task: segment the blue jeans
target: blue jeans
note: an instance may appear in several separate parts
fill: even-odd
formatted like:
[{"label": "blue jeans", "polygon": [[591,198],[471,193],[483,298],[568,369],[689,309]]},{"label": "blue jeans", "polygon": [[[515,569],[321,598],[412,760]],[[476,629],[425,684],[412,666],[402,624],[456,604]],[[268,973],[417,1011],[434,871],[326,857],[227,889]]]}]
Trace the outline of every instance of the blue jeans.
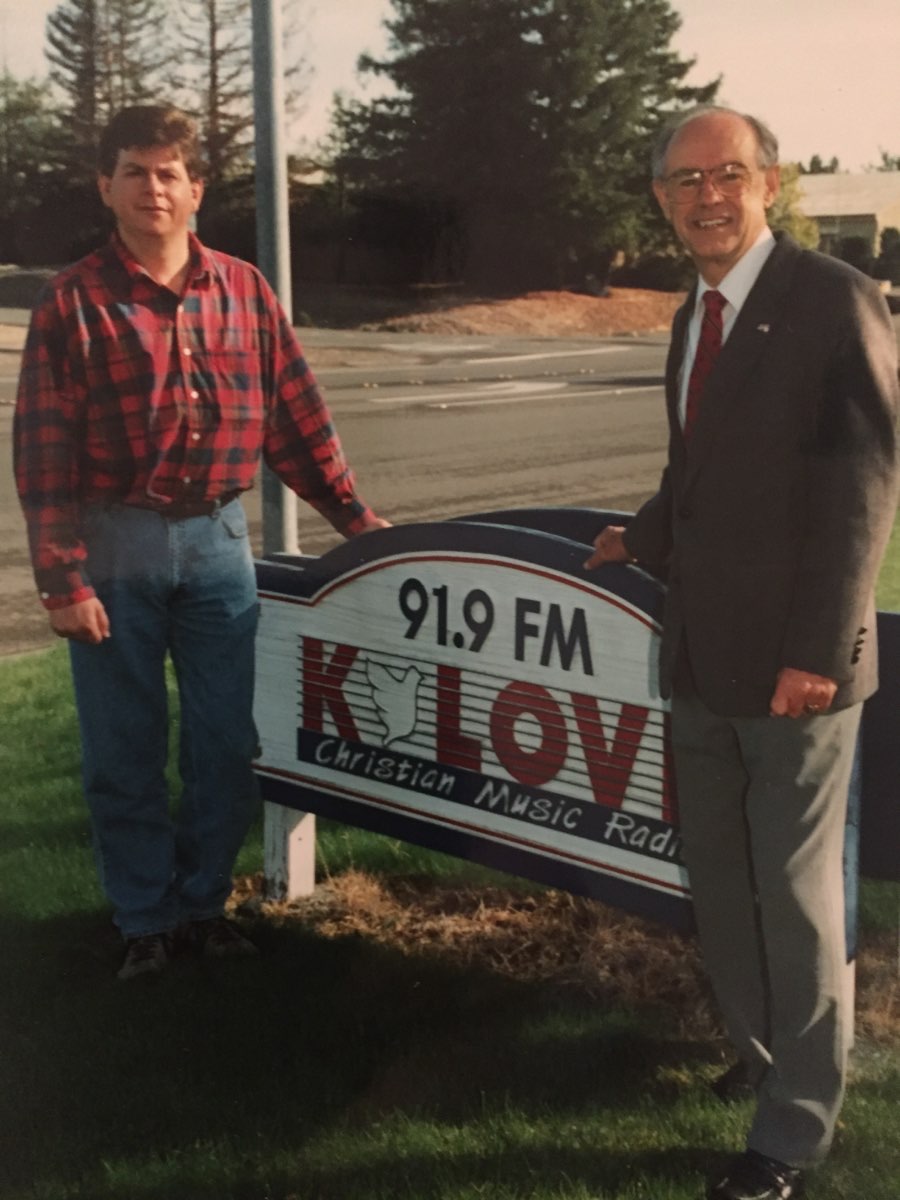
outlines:
[{"label": "blue jeans", "polygon": [[[114,920],[125,938],[172,930],[181,922],[219,915],[231,890],[233,863],[258,808],[258,790],[251,763],[258,747],[252,712],[255,632],[258,612],[255,578],[245,513],[237,500],[214,514],[172,522],[151,511],[119,505],[87,510],[84,526],[91,579],[110,619],[111,637],[99,645],[69,644],[82,744],[82,771],[101,886],[114,909]],[[182,793],[176,812],[171,814],[166,778],[168,720],[165,660],[171,654],[178,685],[181,710],[179,759]]]}]

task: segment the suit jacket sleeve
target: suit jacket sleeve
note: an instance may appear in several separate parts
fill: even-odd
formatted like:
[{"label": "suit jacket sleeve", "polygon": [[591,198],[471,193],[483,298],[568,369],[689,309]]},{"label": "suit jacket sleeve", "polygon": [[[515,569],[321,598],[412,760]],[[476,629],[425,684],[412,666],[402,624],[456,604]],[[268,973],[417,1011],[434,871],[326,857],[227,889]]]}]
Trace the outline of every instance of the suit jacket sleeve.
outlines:
[{"label": "suit jacket sleeve", "polygon": [[657,493],[644,503],[625,528],[624,541],[628,552],[642,564],[659,574],[664,574],[669,562],[672,546],[672,491],[668,466],[663,472]]},{"label": "suit jacket sleeve", "polygon": [[827,340],[832,348],[826,367],[814,423],[798,467],[804,474],[796,493],[805,507],[805,535],[801,541],[782,653],[782,665],[807,670],[844,682],[852,677],[862,639],[872,638],[872,596],[883,552],[893,523],[897,499],[896,417],[898,388],[895,333],[883,297],[866,277],[849,273],[841,278],[840,294],[821,297],[823,308],[834,315]]}]

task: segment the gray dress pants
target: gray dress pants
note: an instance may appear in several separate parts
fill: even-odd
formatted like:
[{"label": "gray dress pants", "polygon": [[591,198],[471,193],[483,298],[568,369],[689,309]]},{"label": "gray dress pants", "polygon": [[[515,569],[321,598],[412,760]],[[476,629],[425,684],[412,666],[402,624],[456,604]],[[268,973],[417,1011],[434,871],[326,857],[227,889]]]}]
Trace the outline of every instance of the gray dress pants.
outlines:
[{"label": "gray dress pants", "polygon": [[852,1033],[852,978],[846,956],[844,884],[842,860],[848,791],[862,706],[798,719],[772,717],[726,718],[712,713],[682,678],[672,703],[672,727],[680,822],[702,953],[730,1038],[757,1084],[757,1108],[748,1139],[749,1148],[795,1166],[809,1166],[822,1159],[830,1146],[845,1087],[847,1059]]}]

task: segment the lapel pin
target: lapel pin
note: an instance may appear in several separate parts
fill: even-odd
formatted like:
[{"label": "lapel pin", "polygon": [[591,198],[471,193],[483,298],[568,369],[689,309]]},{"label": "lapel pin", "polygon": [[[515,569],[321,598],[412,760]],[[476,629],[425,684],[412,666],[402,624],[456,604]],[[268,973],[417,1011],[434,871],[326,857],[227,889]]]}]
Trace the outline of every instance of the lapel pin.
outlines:
[{"label": "lapel pin", "polygon": [[769,333],[771,328],[770,324],[766,323],[762,323],[757,326],[757,330],[762,333],[767,334]]}]

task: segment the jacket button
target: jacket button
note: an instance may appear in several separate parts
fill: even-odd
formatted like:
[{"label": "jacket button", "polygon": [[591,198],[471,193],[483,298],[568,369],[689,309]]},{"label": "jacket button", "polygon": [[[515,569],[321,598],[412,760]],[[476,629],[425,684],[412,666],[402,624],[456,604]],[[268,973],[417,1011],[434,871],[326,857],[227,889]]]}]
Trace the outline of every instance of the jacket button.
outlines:
[{"label": "jacket button", "polygon": [[680,507],[677,514],[680,520],[688,520],[692,519],[693,515],[692,509],[686,505]]}]

